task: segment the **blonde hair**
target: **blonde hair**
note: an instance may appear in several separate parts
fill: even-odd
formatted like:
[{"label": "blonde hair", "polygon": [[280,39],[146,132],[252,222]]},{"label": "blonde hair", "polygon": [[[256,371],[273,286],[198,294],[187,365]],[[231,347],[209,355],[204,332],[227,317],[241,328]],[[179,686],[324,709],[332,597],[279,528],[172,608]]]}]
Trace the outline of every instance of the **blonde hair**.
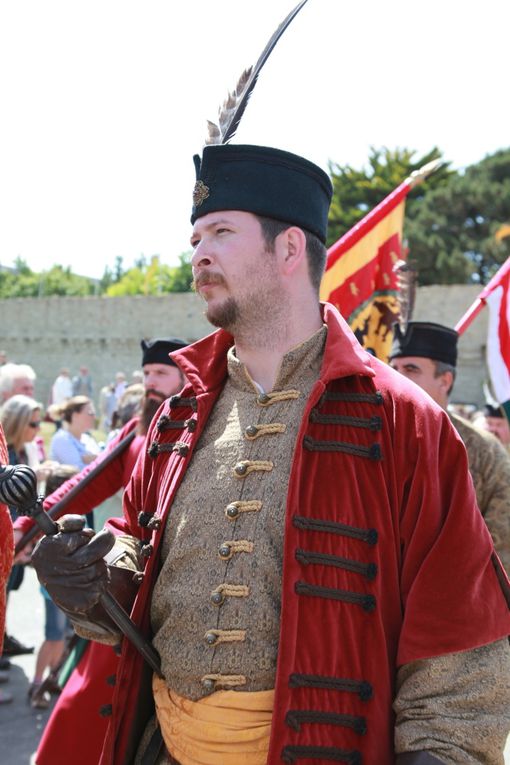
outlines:
[{"label": "blonde hair", "polygon": [[27,396],[20,394],[11,397],[4,403],[0,410],[0,420],[2,424],[7,444],[13,447],[17,453],[23,448],[25,430],[31,419],[34,411],[38,410],[42,410],[42,404]]}]

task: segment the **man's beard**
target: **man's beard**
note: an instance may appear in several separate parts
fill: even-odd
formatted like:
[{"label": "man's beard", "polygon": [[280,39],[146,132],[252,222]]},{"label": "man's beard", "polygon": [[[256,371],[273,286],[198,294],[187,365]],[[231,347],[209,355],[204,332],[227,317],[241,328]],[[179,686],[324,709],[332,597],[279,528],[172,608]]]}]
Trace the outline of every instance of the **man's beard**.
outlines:
[{"label": "man's beard", "polygon": [[[205,313],[207,319],[213,325],[224,329],[238,337],[247,334],[251,334],[264,320],[276,314],[281,306],[281,289],[270,253],[264,251],[260,257],[266,257],[265,263],[266,268],[258,274],[257,284],[250,290],[248,289],[237,297],[228,296],[221,302],[217,301],[208,303]],[[197,280],[195,285],[196,289],[205,284],[217,284],[228,287],[222,275],[203,273]],[[248,273],[247,284],[252,277]]]},{"label": "man's beard", "polygon": [[208,305],[205,315],[208,320],[212,325],[220,328],[233,330],[238,323],[240,318],[240,310],[237,302],[234,298],[230,297],[224,300],[220,305],[212,306]]},{"label": "man's beard", "polygon": [[152,420],[163,402],[167,397],[159,391],[151,390],[146,392],[140,416],[140,421],[138,431],[145,436],[148,430]]}]

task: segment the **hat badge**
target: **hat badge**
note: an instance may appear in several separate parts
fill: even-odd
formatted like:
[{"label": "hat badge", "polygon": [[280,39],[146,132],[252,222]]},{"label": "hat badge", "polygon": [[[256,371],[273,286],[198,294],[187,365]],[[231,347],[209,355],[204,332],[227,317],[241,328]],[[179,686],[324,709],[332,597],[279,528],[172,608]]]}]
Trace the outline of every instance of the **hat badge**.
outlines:
[{"label": "hat badge", "polygon": [[204,184],[203,180],[198,180],[195,184],[193,192],[193,203],[195,207],[199,207],[209,196],[209,192],[210,190],[208,186]]}]

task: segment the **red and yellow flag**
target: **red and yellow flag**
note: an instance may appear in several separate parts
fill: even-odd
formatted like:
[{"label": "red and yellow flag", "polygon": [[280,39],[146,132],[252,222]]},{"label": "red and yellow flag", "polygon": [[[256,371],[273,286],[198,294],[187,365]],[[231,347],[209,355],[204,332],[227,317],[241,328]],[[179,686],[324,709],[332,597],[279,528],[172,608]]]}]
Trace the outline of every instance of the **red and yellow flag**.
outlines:
[{"label": "red and yellow flag", "polygon": [[414,173],[401,184],[329,249],[326,269],[321,285],[321,299],[333,303],[341,312],[362,345],[380,359],[387,362],[392,342],[392,325],[399,317],[397,272],[393,269],[397,261],[406,259],[402,244],[402,233],[404,217],[405,199],[410,190],[441,164],[435,160]]}]

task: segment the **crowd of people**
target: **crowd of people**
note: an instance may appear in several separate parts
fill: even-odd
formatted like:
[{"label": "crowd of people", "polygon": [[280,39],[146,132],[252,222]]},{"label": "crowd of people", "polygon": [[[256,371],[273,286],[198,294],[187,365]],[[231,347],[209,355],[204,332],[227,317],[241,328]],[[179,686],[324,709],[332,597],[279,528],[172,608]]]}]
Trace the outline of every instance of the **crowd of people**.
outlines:
[{"label": "crowd of people", "polygon": [[[89,438],[95,419],[91,378],[85,366],[72,382],[71,398],[62,398],[69,372],[60,371],[53,413],[58,423],[47,461],[37,435],[44,409],[34,398],[34,374],[0,376],[6,460],[31,464],[47,487],[57,458],[67,461],[78,471],[47,496],[43,506],[59,520],[56,535],[40,538],[32,553],[26,540],[34,521],[13,515],[14,532],[1,514],[8,549],[0,560],[0,569],[16,587],[23,572],[12,568],[12,533],[22,556],[29,557],[46,592],[85,643],[80,661],[64,686],[36,751],[36,765],[70,761],[77,765],[257,765],[330,761],[369,765],[501,765],[510,723],[510,585],[503,564],[510,566],[510,463],[502,426],[494,427],[490,412],[476,425],[452,412],[449,402],[456,374],[457,334],[431,321],[396,325],[389,365],[362,349],[334,305],[319,303],[318,293],[326,258],[326,231],[332,188],[328,175],[302,157],[267,146],[208,145],[195,160],[197,179],[193,194],[192,266],[196,290],[216,331],[191,346],[173,337],[141,342],[143,383],[136,396],[119,374],[100,400],[101,420],[116,430],[99,455]],[[44,648],[30,691],[34,704],[47,702],[45,676],[53,678],[64,645],[48,611]],[[85,514],[123,487],[123,512],[96,533],[86,524]],[[130,623],[112,617],[112,596],[130,613]]]}]

